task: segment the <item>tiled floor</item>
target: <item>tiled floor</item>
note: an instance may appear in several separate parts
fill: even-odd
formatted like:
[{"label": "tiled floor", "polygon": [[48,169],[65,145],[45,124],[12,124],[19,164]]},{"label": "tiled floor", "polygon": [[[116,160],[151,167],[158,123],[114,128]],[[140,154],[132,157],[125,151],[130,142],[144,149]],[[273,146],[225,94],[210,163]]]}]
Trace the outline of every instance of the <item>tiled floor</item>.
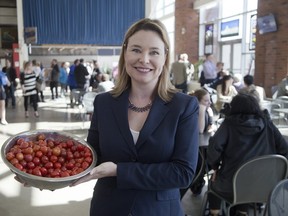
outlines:
[{"label": "tiled floor", "polygon": [[[88,216],[90,200],[95,182],[90,182],[82,184],[72,188],[65,188],[57,190],[53,192],[49,191],[41,191],[37,189],[24,187],[13,179],[13,175],[0,158],[0,216],[61,216],[65,215],[74,216]],[[32,106],[30,109],[30,118],[25,118],[24,113],[23,98],[17,97],[17,106],[13,110],[10,103],[7,109],[7,116],[8,126],[0,125],[0,148],[5,140],[11,136],[24,131],[39,129],[46,129],[61,130],[69,132],[86,139],[89,121],[83,122],[78,108],[71,109],[67,104],[69,101],[68,97],[50,101],[49,90],[45,92],[46,103],[39,103],[39,118],[34,118]],[[204,191],[199,197],[193,197],[189,189],[182,201],[186,214],[195,216],[199,215]],[[288,129],[281,129],[282,134],[288,134]],[[204,192],[206,187],[205,185]]]},{"label": "tiled floor", "polygon": [[[50,191],[24,187],[14,180],[14,176],[3,162],[2,157],[0,160],[0,216],[61,216],[65,215],[74,216],[88,216],[90,201],[95,181],[82,184],[72,188],[65,188],[54,191]],[[60,98],[53,101],[50,98],[50,93],[48,89],[45,93],[45,103],[39,103],[39,118],[35,118],[33,114],[33,108],[29,106],[30,118],[25,118],[24,111],[23,99],[20,95],[17,99],[17,106],[13,110],[10,103],[7,109],[6,108],[8,125],[0,125],[0,147],[11,136],[24,131],[39,129],[46,129],[61,130],[72,133],[83,138],[86,138],[89,125],[89,121],[83,121],[78,108],[73,109],[66,105],[70,100],[65,98]],[[190,191],[188,191],[183,199],[183,205],[187,214],[192,215],[196,215],[197,209],[199,210],[201,201],[200,197],[193,199]]]}]

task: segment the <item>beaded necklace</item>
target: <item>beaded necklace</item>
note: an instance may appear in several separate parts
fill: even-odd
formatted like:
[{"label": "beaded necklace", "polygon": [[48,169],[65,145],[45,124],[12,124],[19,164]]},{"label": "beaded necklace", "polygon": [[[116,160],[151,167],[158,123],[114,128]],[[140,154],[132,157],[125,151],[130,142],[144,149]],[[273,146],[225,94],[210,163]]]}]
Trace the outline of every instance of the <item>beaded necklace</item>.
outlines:
[{"label": "beaded necklace", "polygon": [[138,107],[134,105],[134,104],[130,102],[130,99],[129,102],[128,108],[135,112],[141,113],[139,112],[145,112],[150,110],[152,106],[152,102],[149,102],[146,106],[142,107]]}]

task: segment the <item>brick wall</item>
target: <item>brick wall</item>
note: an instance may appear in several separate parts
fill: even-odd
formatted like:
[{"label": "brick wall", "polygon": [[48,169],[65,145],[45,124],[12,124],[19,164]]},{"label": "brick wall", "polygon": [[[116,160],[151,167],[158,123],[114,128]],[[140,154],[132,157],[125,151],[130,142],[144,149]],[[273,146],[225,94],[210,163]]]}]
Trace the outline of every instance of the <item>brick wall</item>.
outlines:
[{"label": "brick wall", "polygon": [[194,63],[198,61],[199,48],[199,15],[198,11],[193,9],[193,2],[196,0],[175,0],[175,57],[182,53],[187,53],[189,57],[190,62]]},{"label": "brick wall", "polygon": [[274,13],[276,20],[278,29],[277,32],[273,32],[261,35],[257,32],[256,38],[255,61],[255,82],[256,84],[264,87],[268,97],[271,97],[271,90],[272,86],[276,85],[285,77],[288,72],[288,20],[287,16],[288,8],[288,0],[258,0],[258,7],[257,16],[259,17],[267,15],[270,13]]}]

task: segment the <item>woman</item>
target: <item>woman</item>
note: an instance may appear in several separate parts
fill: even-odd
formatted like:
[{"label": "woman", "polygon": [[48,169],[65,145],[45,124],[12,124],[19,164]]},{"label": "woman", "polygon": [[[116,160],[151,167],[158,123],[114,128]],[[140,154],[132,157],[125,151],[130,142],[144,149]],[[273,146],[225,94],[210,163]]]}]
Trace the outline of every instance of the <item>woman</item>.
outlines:
[{"label": "woman", "polygon": [[[240,93],[232,99],[231,106],[230,115],[227,116],[214,135],[209,141],[209,145],[207,151],[207,161],[212,169],[216,170],[212,179],[211,188],[228,199],[232,199],[232,179],[235,172],[241,164],[255,157],[270,154],[281,154],[288,158],[288,145],[287,143],[277,128],[261,110],[259,104],[254,96]],[[214,215],[218,215],[221,202],[218,198],[210,194],[209,199],[210,212]],[[240,206],[238,215],[244,215],[247,210],[247,206]],[[220,162],[221,165],[219,169]]]},{"label": "woman", "polygon": [[[199,117],[198,119],[199,133],[203,134],[204,133],[211,132],[214,130],[213,125],[213,112],[211,106],[210,108],[211,103],[210,96],[209,92],[202,88],[198,89],[193,92],[189,93],[190,96],[194,96],[198,99],[199,105]],[[200,176],[196,180],[194,179],[192,184],[189,187],[194,195],[196,196],[200,194],[201,194],[203,186],[205,185],[204,174],[205,176],[205,169],[201,171],[201,166],[202,162],[202,161],[201,157],[198,157],[197,169],[196,173],[201,172]],[[180,190],[181,198],[184,196],[188,188]]]},{"label": "woman", "polygon": [[58,97],[58,87],[60,72],[57,60],[55,59],[54,58],[51,62],[51,67],[52,69],[50,77],[50,88],[52,96],[52,100],[54,100],[54,88],[55,90],[55,95],[57,99]]},{"label": "woman", "polygon": [[[224,108],[224,104],[229,104],[234,96],[236,96],[238,92],[237,91],[235,87],[233,85],[233,80],[232,76],[228,75],[224,75],[222,79],[222,83],[219,85],[218,85],[216,89],[217,93],[217,101],[215,105],[216,110],[219,112]],[[224,114],[226,114],[225,112]]]},{"label": "woman", "polygon": [[61,65],[60,69],[59,82],[61,87],[60,94],[61,97],[65,97],[65,92],[67,92],[67,79],[68,75],[67,73],[68,63],[66,62],[62,62]]},{"label": "woman", "polygon": [[[36,81],[37,99],[38,102],[44,102],[44,96],[43,91],[44,91],[46,86],[45,82],[44,73],[44,68],[42,71],[41,67],[41,63],[39,61],[33,60],[32,61],[32,68],[35,73],[37,78]],[[40,97],[39,99],[39,95],[40,93]]]},{"label": "woman", "polygon": [[98,165],[86,176],[80,180],[74,185],[93,179],[98,179],[95,187],[91,204],[90,215],[104,216],[108,215],[167,216],[184,216],[180,199],[179,188],[189,187],[194,175],[197,162],[198,148],[198,104],[195,97],[178,92],[169,81],[169,45],[167,33],[162,23],[158,20],[142,19],[131,26],[125,36],[119,63],[119,77],[114,89],[108,92],[97,95],[94,102],[94,112],[87,140],[97,152],[98,158]]},{"label": "woman", "polygon": [[29,61],[24,64],[24,72],[21,73],[21,78],[20,76],[21,83],[24,99],[25,117],[28,118],[29,116],[28,107],[29,97],[30,99],[31,104],[32,103],[34,111],[34,116],[38,118],[39,116],[37,109],[37,99],[38,99],[36,87],[36,74],[33,70],[32,67],[32,63]]},{"label": "woman", "polygon": [[199,129],[199,133],[210,132],[214,129],[212,128],[213,124],[213,112],[211,106],[210,108],[211,103],[210,96],[209,92],[204,89],[199,89],[194,92],[195,93],[190,93],[191,96],[195,96],[198,100],[199,104],[199,117],[198,121]]}]

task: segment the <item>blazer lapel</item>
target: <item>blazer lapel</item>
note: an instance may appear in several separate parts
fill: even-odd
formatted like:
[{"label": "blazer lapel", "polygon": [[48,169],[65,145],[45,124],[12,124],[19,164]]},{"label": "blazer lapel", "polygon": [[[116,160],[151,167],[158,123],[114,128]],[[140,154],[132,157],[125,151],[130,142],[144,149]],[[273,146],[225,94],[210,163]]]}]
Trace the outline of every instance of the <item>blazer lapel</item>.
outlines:
[{"label": "blazer lapel", "polygon": [[158,97],[156,97],[156,98],[154,101],[151,109],[147,119],[140,133],[138,140],[136,144],[136,148],[139,149],[141,145],[145,142],[150,135],[158,126],[162,120],[167,114],[169,110],[169,109],[164,101]]},{"label": "blazer lapel", "polygon": [[128,93],[130,93],[126,90],[127,91],[124,91],[122,95],[117,98],[115,98],[113,105],[112,103],[112,108],[113,114],[115,118],[119,129],[123,137],[123,138],[131,150],[136,154],[136,149],[134,143],[133,138],[130,131],[128,121]]}]

